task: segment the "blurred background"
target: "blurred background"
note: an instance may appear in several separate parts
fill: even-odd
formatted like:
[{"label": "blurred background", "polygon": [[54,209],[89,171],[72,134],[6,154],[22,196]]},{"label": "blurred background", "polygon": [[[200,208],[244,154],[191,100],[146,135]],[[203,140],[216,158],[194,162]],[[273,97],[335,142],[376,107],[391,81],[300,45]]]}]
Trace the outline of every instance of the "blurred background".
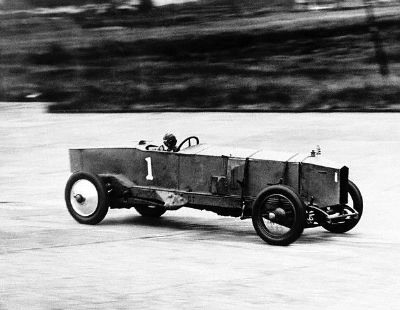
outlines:
[{"label": "blurred background", "polygon": [[48,112],[85,111],[161,111],[178,110],[311,111],[400,111],[400,0],[371,1],[353,0],[186,0],[0,0],[0,101],[49,101]]}]

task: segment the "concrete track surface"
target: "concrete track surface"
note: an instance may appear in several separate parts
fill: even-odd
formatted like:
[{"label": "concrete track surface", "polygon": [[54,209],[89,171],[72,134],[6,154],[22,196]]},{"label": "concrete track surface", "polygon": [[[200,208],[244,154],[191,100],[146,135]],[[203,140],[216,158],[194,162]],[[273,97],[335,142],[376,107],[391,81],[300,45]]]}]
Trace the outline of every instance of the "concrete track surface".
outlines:
[{"label": "concrete track surface", "polygon": [[[295,114],[207,113],[93,114],[45,114],[43,104],[0,103],[0,309],[316,309],[399,309],[400,273],[400,231],[398,224],[400,193],[400,114]],[[146,138],[158,144],[166,131],[175,132],[179,139],[192,135],[198,135],[202,142],[277,150],[309,152],[318,143],[324,156],[349,166],[351,179],[359,186],[364,196],[365,212],[359,225],[348,234],[334,235],[319,228],[307,229],[298,241],[287,247],[268,246],[256,235],[250,221],[218,216],[208,212],[184,209],[168,212],[158,220],[145,220],[133,210],[111,210],[103,222],[95,227],[77,224],[67,212],[63,198],[64,187],[69,174],[68,148],[95,146],[134,146],[138,140]]]}]

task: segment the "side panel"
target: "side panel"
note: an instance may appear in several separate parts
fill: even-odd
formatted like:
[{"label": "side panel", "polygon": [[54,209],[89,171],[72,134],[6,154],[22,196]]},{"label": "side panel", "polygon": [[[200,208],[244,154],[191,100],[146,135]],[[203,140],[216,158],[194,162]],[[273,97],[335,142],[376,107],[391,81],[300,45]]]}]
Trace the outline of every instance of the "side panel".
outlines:
[{"label": "side panel", "polygon": [[[104,174],[109,173],[125,175],[127,178],[137,185],[148,186],[153,186],[171,188],[178,188],[178,158],[177,154],[165,152],[146,151],[135,149],[115,148],[99,149],[89,149],[79,150],[81,155],[81,170],[97,174]],[[75,154],[76,150],[71,150]],[[74,162],[76,156],[74,154]]]},{"label": "side panel", "polygon": [[70,167],[70,171],[73,173],[78,171],[82,171],[83,162],[82,161],[82,150],[78,149],[70,149],[69,151]]},{"label": "side panel", "polygon": [[301,197],[306,201],[310,201],[311,197],[314,197],[316,204],[322,207],[338,204],[340,203],[340,170],[312,164],[303,163],[301,166]]},{"label": "side panel", "polygon": [[298,162],[289,162],[288,165],[288,170],[286,182],[284,183],[292,187],[298,193],[300,193],[300,180],[299,176],[300,170],[299,166],[300,166]]},{"label": "side panel", "polygon": [[283,184],[291,185],[293,184],[288,184],[290,179],[291,170],[288,163],[279,161],[270,161],[265,160],[261,161],[250,161],[249,170],[249,196],[256,196],[262,190],[270,185],[279,183],[282,179]]},{"label": "side panel", "polygon": [[[136,179],[138,185],[143,185],[167,188],[170,189],[178,189],[179,156],[177,153],[153,151],[141,151],[140,155],[134,163],[137,165],[134,169],[138,172]],[[150,169],[153,178],[151,181],[150,173]]]},{"label": "side panel", "polygon": [[[245,195],[253,197],[257,196],[259,192],[270,185],[279,183],[281,179],[284,184],[288,185],[298,190],[299,186],[298,173],[298,163],[289,163],[280,161],[258,160],[249,160],[248,175],[248,186]],[[239,182],[242,182],[244,178],[246,160],[242,159],[229,159],[228,168],[228,178],[232,193],[235,194],[240,195],[242,190]]]},{"label": "side panel", "polygon": [[[141,186],[159,187],[191,192],[212,193],[219,195],[241,195],[242,189],[239,182],[243,181],[246,163],[246,159],[230,158],[223,156],[214,156],[139,150],[134,148],[95,148],[91,149],[70,149],[71,171],[85,171],[97,174],[122,174],[135,184]],[[299,164],[290,162],[250,159],[248,163],[248,172],[247,189],[244,196],[256,197],[261,190],[271,185],[279,183],[282,178],[284,184],[291,186],[297,190],[299,189]],[[220,187],[225,178],[227,186],[226,192],[222,192]],[[308,189],[312,185],[303,180],[303,189]],[[306,196],[310,194],[306,191]]]},{"label": "side panel", "polygon": [[235,195],[241,195],[242,191],[240,183],[242,182],[244,177],[245,163],[246,162],[244,159],[234,158],[229,158],[228,161],[227,175],[229,188],[230,188],[230,192]]},{"label": "side panel", "polygon": [[211,190],[211,178],[217,176],[226,177],[226,172],[227,158],[225,157],[210,156],[204,155],[197,155],[181,154],[177,153],[179,156],[179,190],[198,192],[204,192],[209,193]]}]

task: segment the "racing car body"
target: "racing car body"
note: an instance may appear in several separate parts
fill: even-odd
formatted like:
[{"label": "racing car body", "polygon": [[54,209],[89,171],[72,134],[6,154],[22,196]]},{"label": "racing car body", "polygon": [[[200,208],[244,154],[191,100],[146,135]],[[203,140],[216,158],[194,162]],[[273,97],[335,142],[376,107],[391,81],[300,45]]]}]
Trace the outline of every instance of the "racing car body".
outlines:
[{"label": "racing car body", "polygon": [[72,175],[68,181],[65,191],[65,199],[69,212],[79,223],[96,224],[104,218],[109,208],[128,208],[135,207],[141,215],[153,217],[160,216],[168,210],[174,210],[185,207],[211,211],[221,215],[226,215],[252,219],[256,231],[262,239],[271,244],[286,245],[296,240],[306,227],[322,226],[333,232],[344,232],[353,228],[360,219],[363,207],[361,194],[355,185],[348,180],[348,168],[331,163],[314,151],[309,155],[294,153],[285,153],[201,144],[197,143],[177,152],[164,152],[151,147],[70,149],[70,160]]}]

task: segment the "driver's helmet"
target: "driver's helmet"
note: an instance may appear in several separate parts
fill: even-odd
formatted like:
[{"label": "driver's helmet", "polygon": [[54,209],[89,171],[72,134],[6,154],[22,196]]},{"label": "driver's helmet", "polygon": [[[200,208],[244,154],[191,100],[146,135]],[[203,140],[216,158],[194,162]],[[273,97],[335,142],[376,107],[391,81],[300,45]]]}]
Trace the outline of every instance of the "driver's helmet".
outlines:
[{"label": "driver's helmet", "polygon": [[166,146],[168,150],[172,150],[175,151],[177,142],[177,140],[174,134],[170,133],[168,133],[164,135],[163,140],[164,145]]}]

